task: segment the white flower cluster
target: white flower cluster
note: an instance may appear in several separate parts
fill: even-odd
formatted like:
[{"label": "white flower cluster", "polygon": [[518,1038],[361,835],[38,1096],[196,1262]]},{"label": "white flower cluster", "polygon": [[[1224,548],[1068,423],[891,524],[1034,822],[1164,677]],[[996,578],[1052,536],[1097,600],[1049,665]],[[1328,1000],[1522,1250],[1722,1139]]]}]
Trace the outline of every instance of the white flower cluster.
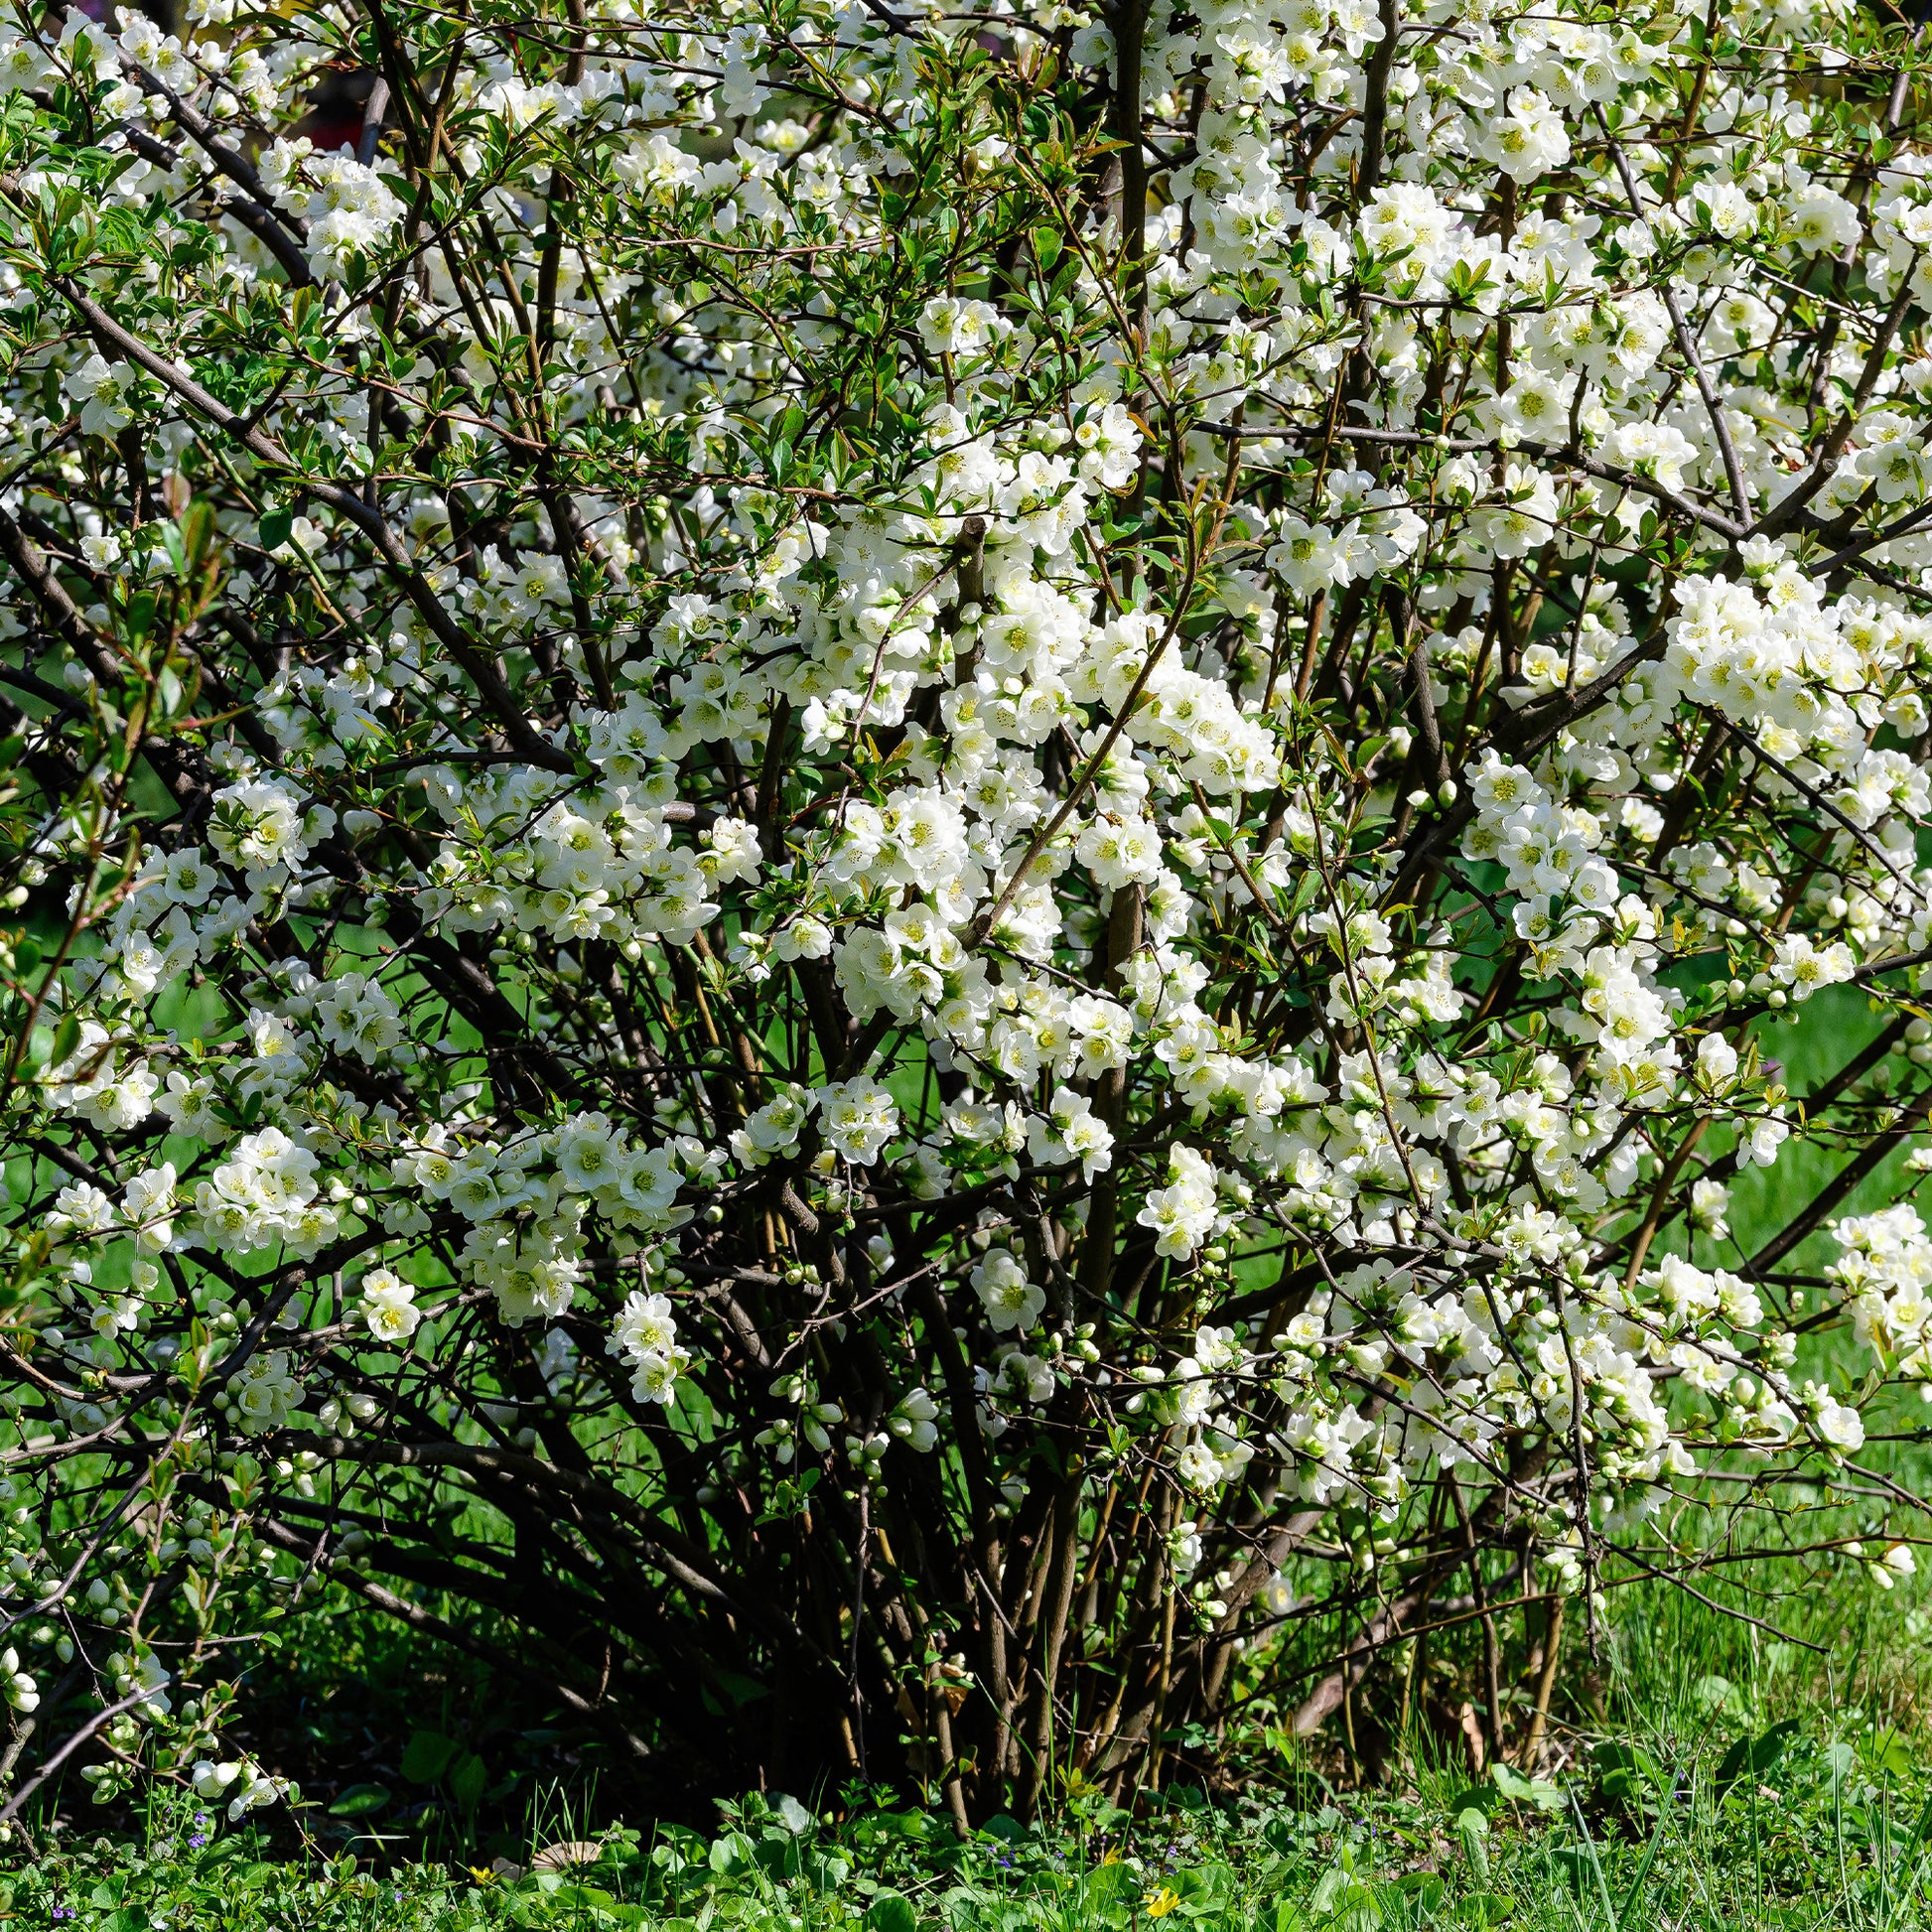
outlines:
[{"label": "white flower cluster", "polygon": [[212,1804],[225,1804],[227,1819],[232,1823],[238,1822],[249,1812],[278,1802],[294,1789],[287,1780],[267,1775],[252,1759],[201,1761],[193,1766],[192,1787],[197,1797]]},{"label": "white flower cluster", "polygon": [[387,241],[403,217],[404,207],[375,169],[341,151],[317,155],[305,137],[277,141],[261,159],[261,182],[277,206],[305,224],[310,267],[319,279],[341,277],[354,256],[375,251]]},{"label": "white flower cluster", "polygon": [[1908,1202],[1891,1208],[1838,1221],[1831,1230],[1843,1253],[1826,1271],[1847,1298],[1861,1340],[1900,1378],[1919,1383],[1921,1397],[1932,1400],[1932,1247],[1919,1210]]}]

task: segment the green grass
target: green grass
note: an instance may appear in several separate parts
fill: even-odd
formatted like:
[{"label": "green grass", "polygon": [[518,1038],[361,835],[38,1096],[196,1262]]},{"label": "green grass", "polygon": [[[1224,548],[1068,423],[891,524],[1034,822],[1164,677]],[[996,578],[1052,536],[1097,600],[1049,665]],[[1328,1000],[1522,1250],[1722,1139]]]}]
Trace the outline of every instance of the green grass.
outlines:
[{"label": "green grass", "polygon": [[1192,1793],[1129,1819],[1074,1799],[1063,1819],[1034,1832],[999,1824],[964,1846],[930,1813],[856,1806],[831,1825],[792,1801],[748,1801],[711,1833],[608,1831],[577,1865],[487,1877],[416,1864],[378,1874],[353,1857],[273,1860],[246,1830],[197,1846],[194,1814],[165,1818],[144,1851],[102,1844],[29,1863],[0,1881],[0,1912],[18,1924],[119,1932],[209,1926],[333,1932],[519,1926],[754,1927],[772,1932],[909,1932],[916,1926],[1049,1932],[1184,1923],[1260,1932],[1377,1932],[1433,1926],[1525,1925],[1567,1932],[1634,1932],[1634,1928],[1827,1928],[1900,1932],[1926,1921],[1925,1769],[1911,1744],[1869,1722],[1819,1728],[1800,1718],[1758,1730],[1733,1721],[1725,1692],[1714,1690],[1697,1738],[1597,1747],[1565,1778],[1472,1783],[1445,1766],[1423,1771],[1409,1795],[1327,1793],[1316,1785],[1217,1809]]},{"label": "green grass", "polygon": [[[527,1798],[513,1848],[495,1833],[496,1871],[473,1872],[493,1851],[479,1838],[466,1851],[456,1802],[432,1787],[378,1815],[334,1816],[324,1801],[238,1825],[192,1803],[155,1810],[118,1838],[86,1839],[84,1820],[49,1835],[45,1816],[0,1854],[0,1923],[87,1932],[392,1932],[558,1926],[817,1932],[986,1928],[986,1932],[1141,1932],[1165,1919],[1239,1932],[1384,1932],[1508,1924],[1558,1932],[1907,1931],[1931,1923],[1932,1618],[1902,1597],[1843,1576],[1831,1587],[1796,1590],[1780,1605],[1787,1641],[1721,1616],[1680,1593],[1631,1592],[1573,1677],[1541,1778],[1481,1776],[1434,1734],[1410,1737],[1388,1790],[1340,1789],[1338,1758],[1295,1756],[1248,1764],[1231,1793],[1166,1792],[1127,1816],[1080,1789],[1064,1792],[1054,1819],[1030,1831],[1000,1820],[961,1846],[941,1814],[857,1791],[749,1799],[697,1831],[671,1824],[598,1819],[555,1796]],[[589,1849],[581,1863],[537,1857],[560,1843]]]}]

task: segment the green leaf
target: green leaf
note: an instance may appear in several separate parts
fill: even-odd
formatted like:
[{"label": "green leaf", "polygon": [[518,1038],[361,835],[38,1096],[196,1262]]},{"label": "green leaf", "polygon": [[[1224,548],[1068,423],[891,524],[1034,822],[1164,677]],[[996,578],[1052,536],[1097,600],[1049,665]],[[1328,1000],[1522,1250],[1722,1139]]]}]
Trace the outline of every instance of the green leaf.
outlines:
[{"label": "green leaf", "polygon": [[601,1912],[610,1910],[617,1902],[613,1894],[605,1888],[566,1882],[544,1888],[553,1906]]},{"label": "green leaf", "polygon": [[1485,1927],[1502,1924],[1512,1917],[1516,1910],[1514,1901],[1506,1895],[1482,1890],[1464,1897],[1456,1907],[1456,1917],[1462,1923],[1477,1927]]},{"label": "green leaf", "polygon": [[347,1788],[328,1808],[331,1816],[342,1818],[358,1818],[380,1810],[390,1802],[391,1792],[380,1784],[360,1783]]},{"label": "green leaf", "polygon": [[1761,1776],[1773,1766],[1791,1738],[1801,1727],[1798,1720],[1785,1720],[1771,1726],[1755,1739],[1739,1738],[1726,1752],[1719,1767],[1716,1783],[1718,1795],[1722,1797],[1748,1772],[1753,1778]]},{"label": "green leaf", "polygon": [[755,1679],[741,1673],[719,1667],[710,1673],[734,1707],[741,1708],[770,1695],[768,1687]]},{"label": "green leaf", "polygon": [[60,1065],[71,1057],[77,1046],[80,1035],[80,1023],[75,1015],[69,1014],[62,1020],[55,1033],[50,1054],[50,1065]]},{"label": "green leaf", "polygon": [[875,1895],[866,1915],[867,1932],[916,1932],[916,1916],[910,1902],[897,1891],[883,1891]]},{"label": "green leaf", "polygon": [[1730,1680],[1717,1674],[1706,1674],[1699,1679],[1694,1689],[1694,1694],[1698,1702],[1713,1713],[1725,1709],[1738,1710],[1738,1701],[1735,1688]]},{"label": "green leaf", "polygon": [[1489,1833],[1488,1820],[1480,1810],[1470,1806],[1457,1816],[1456,1827],[1463,1855],[1478,1882],[1486,1884],[1489,1873],[1489,1861],[1486,1841]]},{"label": "green leaf", "polygon": [[1561,1811],[1565,1806],[1565,1799],[1559,1787],[1545,1780],[1534,1780],[1521,1774],[1505,1763],[1498,1761],[1492,1766],[1492,1776],[1499,1791],[1512,1802],[1527,1803],[1547,1812]]},{"label": "green leaf", "polygon": [[400,1767],[402,1775],[413,1783],[432,1784],[441,1777],[459,1748],[456,1741],[439,1732],[419,1729],[412,1733],[404,1752]]},{"label": "green leaf", "polygon": [[291,534],[294,519],[293,512],[287,509],[278,509],[266,513],[260,520],[260,546],[266,551],[272,552],[288,542]]},{"label": "green leaf", "polygon": [[1602,1797],[1608,1802],[1640,1807],[1653,1799],[1660,1777],[1655,1763],[1642,1751],[1628,1745],[1606,1742],[1597,1746],[1592,1754],[1592,1762],[1597,1774]]},{"label": "green leaf", "polygon": [[126,629],[131,638],[145,638],[152,630],[159,602],[152,591],[140,590],[127,600],[125,619]]},{"label": "green leaf", "polygon": [[450,1771],[448,1780],[452,1796],[466,1813],[474,1810],[481,1800],[488,1782],[486,1767],[481,1756],[475,1753],[464,1753]]},{"label": "green leaf", "polygon": [[748,1870],[756,1864],[755,1848],[743,1832],[733,1831],[722,1835],[710,1846],[709,1863],[712,1869],[722,1875]]}]

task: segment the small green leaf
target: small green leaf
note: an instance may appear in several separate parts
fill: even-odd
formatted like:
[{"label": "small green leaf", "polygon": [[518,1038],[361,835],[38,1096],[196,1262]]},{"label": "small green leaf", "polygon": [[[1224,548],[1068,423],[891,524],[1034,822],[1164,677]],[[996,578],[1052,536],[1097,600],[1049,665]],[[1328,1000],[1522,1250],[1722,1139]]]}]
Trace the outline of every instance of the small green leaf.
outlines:
[{"label": "small green leaf", "polygon": [[1515,1914],[1516,1909],[1514,1901],[1506,1895],[1485,1891],[1469,1894],[1456,1906],[1456,1917],[1462,1923],[1479,1928],[1502,1924]]},{"label": "small green leaf", "polygon": [[1881,1732],[1870,1739],[1865,1748],[1866,1761],[1873,1771],[1896,1778],[1909,1777],[1918,1767],[1918,1756],[1905,1737],[1895,1731]]},{"label": "small green leaf", "polygon": [[473,1811],[481,1800],[488,1782],[487,1771],[483,1759],[475,1753],[463,1753],[449,1773],[449,1791],[464,1812]]},{"label": "small green leaf", "polygon": [[431,1784],[441,1777],[459,1748],[456,1741],[439,1732],[428,1730],[416,1730],[412,1734],[405,1749],[400,1768],[403,1776],[416,1784]]},{"label": "small green leaf", "polygon": [[883,1891],[875,1894],[866,1916],[867,1932],[916,1932],[916,1916],[910,1902],[897,1892]]},{"label": "small green leaf", "polygon": [[1728,1709],[1735,1711],[1738,1707],[1735,1689],[1731,1681],[1718,1674],[1706,1674],[1699,1679],[1693,1691],[1697,1701],[1711,1712]]},{"label": "small green leaf", "polygon": [[1480,1810],[1470,1806],[1457,1816],[1456,1827],[1463,1855],[1478,1882],[1486,1884],[1489,1873],[1489,1861],[1486,1841],[1489,1833],[1488,1820]]},{"label": "small green leaf", "polygon": [[[1759,1778],[1773,1766],[1800,1725],[1798,1720],[1785,1720],[1771,1726],[1755,1739],[1743,1738],[1733,1743],[1721,1762],[1717,1776],[1717,1791],[1721,1798],[1746,1773]],[[1911,1768],[1910,1756],[1907,1752],[1907,1769]]]},{"label": "small green leaf", "polygon": [[[1755,1740],[1751,1748],[1750,1761],[1752,1772],[1761,1774],[1771,1768],[1792,1738],[1801,1728],[1799,1721],[1791,1718],[1774,1725]],[[1904,1767],[1908,1770],[1916,1768],[1916,1758],[1907,1750]]]},{"label": "small green leaf", "polygon": [[269,512],[262,517],[260,523],[260,538],[262,549],[272,552],[287,543],[291,535],[294,518],[293,512],[287,509],[278,509]]},{"label": "small green leaf", "polygon": [[1499,1760],[1491,1769],[1497,1789],[1510,1801],[1530,1804],[1543,1811],[1554,1812],[1564,1809],[1566,1801],[1560,1788],[1553,1783],[1524,1776]]},{"label": "small green leaf", "polygon": [[328,1808],[331,1816],[342,1818],[358,1818],[380,1810],[390,1802],[391,1792],[380,1784],[362,1783],[347,1788]]},{"label": "small green leaf", "polygon": [[62,1020],[55,1033],[50,1054],[50,1065],[61,1065],[71,1057],[77,1046],[80,1035],[80,1022],[70,1013]]}]

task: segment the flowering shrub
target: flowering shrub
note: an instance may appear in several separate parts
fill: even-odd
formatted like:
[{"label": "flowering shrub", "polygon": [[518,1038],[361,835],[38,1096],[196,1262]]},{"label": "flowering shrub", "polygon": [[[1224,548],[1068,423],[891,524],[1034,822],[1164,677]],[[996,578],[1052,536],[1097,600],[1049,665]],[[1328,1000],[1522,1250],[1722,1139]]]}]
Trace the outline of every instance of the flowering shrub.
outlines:
[{"label": "flowering shrub", "polygon": [[[5,1807],[72,1760],[105,1796],[156,1770],[236,1812],[280,1795],[272,1769],[221,1751],[225,1645],[326,1575],[537,1687],[587,1735],[731,1785],[839,1767],[926,1781],[957,1816],[1034,1803],[1068,1768],[1116,1791],[1205,1748],[1237,1698],[1309,1733],[1436,1621],[1483,1620],[1487,1744],[1509,1743],[1499,1625],[1536,1604],[1542,1694],[1608,1585],[1689,1560],[1660,1508],[1710,1479],[1744,1546],[1777,1539],[1780,1483],[1858,1460],[1891,1390],[1932,1387],[1932,1243],[1909,1201],[1841,1221],[1827,1274],[1780,1267],[1925,1123],[1928,769],[1932,200],[1909,41],[1833,0],[1515,9],[1486,0],[1148,0],[908,12],[895,0],[190,5],[183,27],[21,10],[0,53],[5,382],[7,1104]],[[1765,1030],[1830,986],[1862,988],[1879,1017],[1797,1109]],[[1822,1186],[1780,1190],[1773,1238],[1733,1239],[1726,1190],[1802,1133],[1851,1156]],[[292,132],[314,86],[344,69],[372,83],[352,148]],[[1912,1566],[1905,1521],[1845,1553],[1886,1581]]]}]

